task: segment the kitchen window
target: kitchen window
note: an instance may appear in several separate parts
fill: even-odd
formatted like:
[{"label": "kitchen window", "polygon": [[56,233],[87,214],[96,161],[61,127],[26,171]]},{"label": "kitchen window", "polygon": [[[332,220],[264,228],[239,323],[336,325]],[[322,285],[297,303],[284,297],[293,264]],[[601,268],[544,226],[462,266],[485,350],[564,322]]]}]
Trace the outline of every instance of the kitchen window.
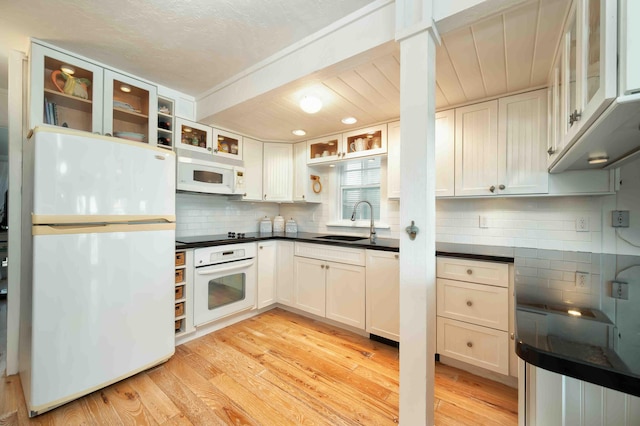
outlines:
[{"label": "kitchen window", "polygon": [[[379,157],[377,158],[367,159],[349,162],[341,166],[340,177],[341,219],[350,221],[354,206],[359,201],[368,201],[373,207],[374,220],[380,220],[381,202],[380,190],[381,174],[381,161]],[[360,205],[356,213],[356,220],[370,220],[370,209],[365,205]]]}]

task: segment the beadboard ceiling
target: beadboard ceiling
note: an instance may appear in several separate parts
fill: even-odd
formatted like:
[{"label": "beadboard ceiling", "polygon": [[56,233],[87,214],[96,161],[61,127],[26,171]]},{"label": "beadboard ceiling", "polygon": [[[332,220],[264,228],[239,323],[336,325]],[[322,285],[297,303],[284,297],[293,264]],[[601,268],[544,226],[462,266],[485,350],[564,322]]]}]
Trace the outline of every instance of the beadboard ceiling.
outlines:
[{"label": "beadboard ceiling", "polygon": [[[208,122],[213,125],[233,130],[265,140],[294,142],[399,118],[400,56],[398,43],[390,43],[336,65],[214,115]],[[532,0],[465,27],[442,34],[442,43],[436,50],[436,108],[442,109],[504,94],[544,86],[552,64],[570,0]],[[323,100],[324,108],[314,115],[303,113],[298,106],[299,99],[308,92],[314,92]],[[347,116],[355,116],[359,122],[350,126],[342,124],[340,120]],[[303,128],[308,134],[303,137],[293,136],[290,130]]]}]

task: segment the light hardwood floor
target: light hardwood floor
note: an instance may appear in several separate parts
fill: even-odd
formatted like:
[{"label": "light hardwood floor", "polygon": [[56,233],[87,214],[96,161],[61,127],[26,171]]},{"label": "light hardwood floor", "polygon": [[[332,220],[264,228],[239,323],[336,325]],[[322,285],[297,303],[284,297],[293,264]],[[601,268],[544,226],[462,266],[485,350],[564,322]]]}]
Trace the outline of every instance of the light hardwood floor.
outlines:
[{"label": "light hardwood floor", "polygon": [[[398,350],[352,333],[311,320],[280,309],[275,309],[178,347],[175,355],[167,363],[101,390],[30,420],[27,413],[18,376],[4,377],[0,386],[0,424],[97,424],[292,425],[355,425],[394,424],[398,422]],[[436,370],[436,425],[517,425],[517,391],[453,368],[438,364]]]}]

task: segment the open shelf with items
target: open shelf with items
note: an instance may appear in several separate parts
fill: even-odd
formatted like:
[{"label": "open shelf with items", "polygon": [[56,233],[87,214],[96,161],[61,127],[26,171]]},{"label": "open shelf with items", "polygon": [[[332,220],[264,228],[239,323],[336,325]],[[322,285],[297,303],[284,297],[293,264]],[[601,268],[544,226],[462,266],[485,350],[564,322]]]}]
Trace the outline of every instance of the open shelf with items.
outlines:
[{"label": "open shelf with items", "polygon": [[174,127],[174,102],[171,100],[166,98],[158,97],[158,108],[157,113],[158,117],[157,122],[157,146],[169,149],[173,149],[173,143],[174,137],[173,133]]},{"label": "open shelf with items", "polygon": [[186,331],[187,327],[186,321],[187,289],[187,285],[186,251],[176,251],[175,256],[175,330],[176,336],[178,336]]}]

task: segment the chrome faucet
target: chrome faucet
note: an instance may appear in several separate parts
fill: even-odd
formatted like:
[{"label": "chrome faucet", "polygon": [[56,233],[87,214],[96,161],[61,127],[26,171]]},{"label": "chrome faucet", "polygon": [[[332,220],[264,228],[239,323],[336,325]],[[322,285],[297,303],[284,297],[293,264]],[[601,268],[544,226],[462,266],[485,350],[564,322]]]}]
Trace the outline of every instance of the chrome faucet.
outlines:
[{"label": "chrome faucet", "polygon": [[361,203],[366,203],[370,208],[370,215],[371,219],[370,226],[370,237],[371,242],[375,242],[376,238],[376,233],[374,225],[374,214],[372,204],[367,201],[358,201],[354,206],[353,212],[351,217],[351,221],[355,221],[355,217],[357,208]]}]

